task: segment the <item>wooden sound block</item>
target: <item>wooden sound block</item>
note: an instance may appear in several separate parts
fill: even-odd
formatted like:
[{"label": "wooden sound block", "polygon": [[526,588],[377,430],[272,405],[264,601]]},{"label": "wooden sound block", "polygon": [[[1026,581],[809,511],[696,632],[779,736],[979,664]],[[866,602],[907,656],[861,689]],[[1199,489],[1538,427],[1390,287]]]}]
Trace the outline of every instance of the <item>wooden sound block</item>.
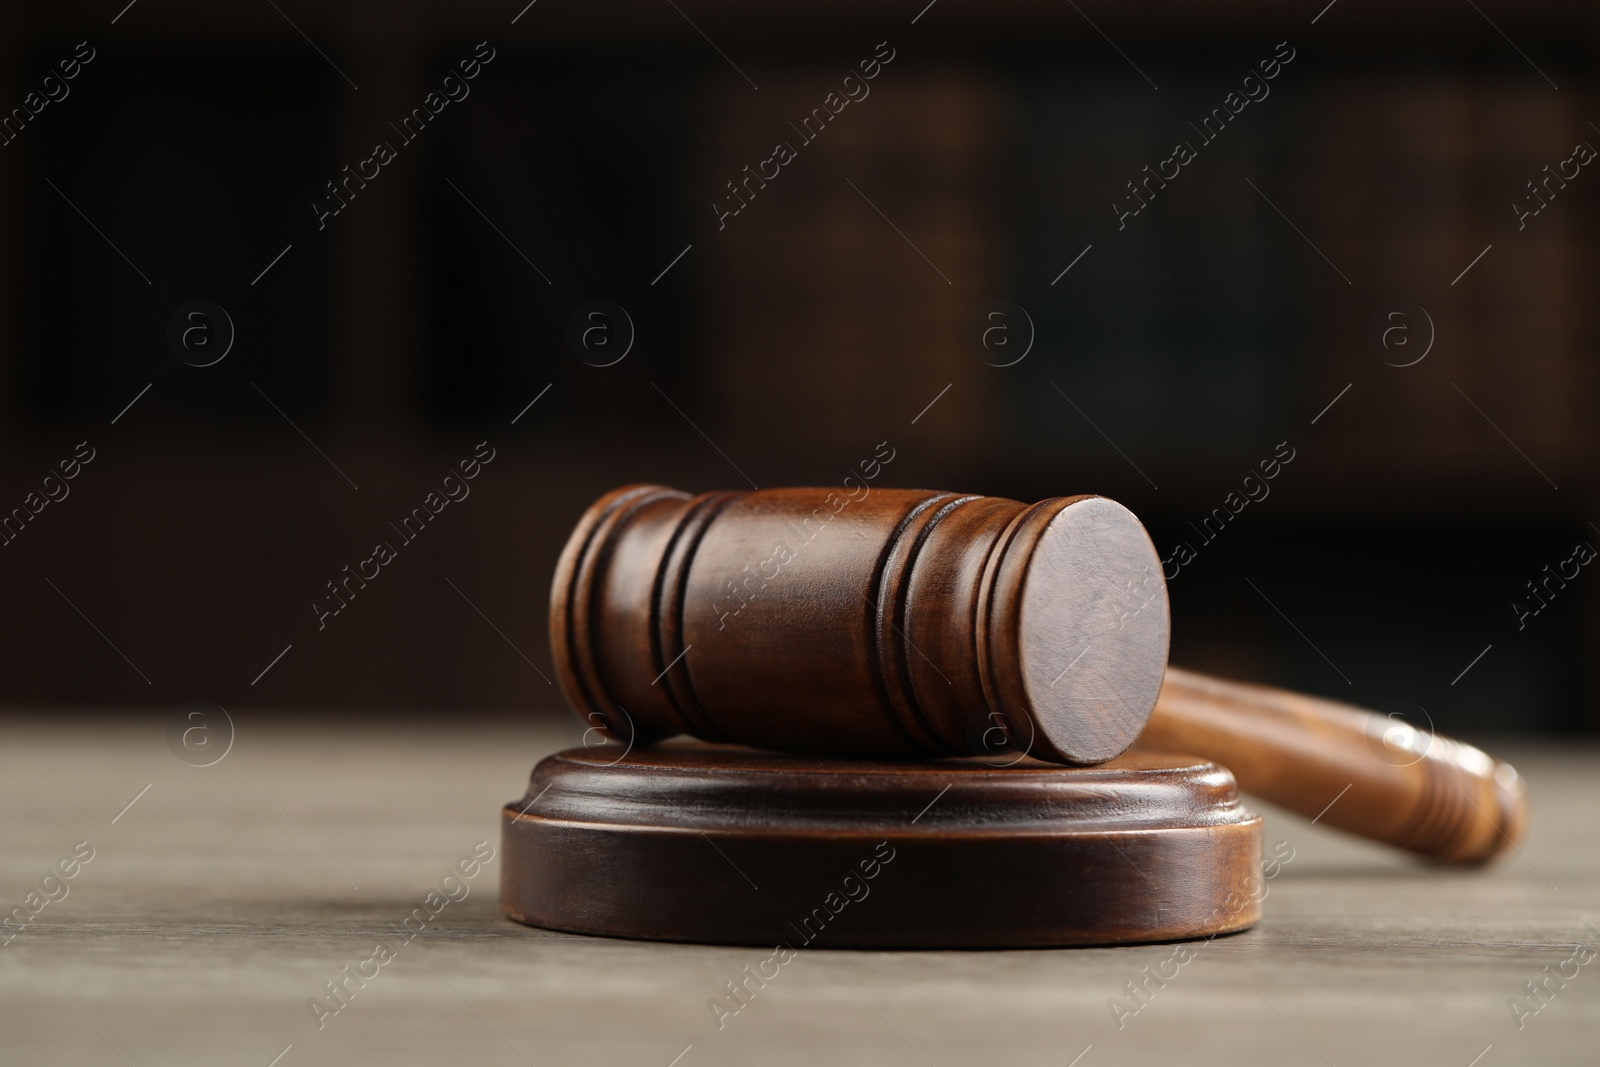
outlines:
[{"label": "wooden sound block", "polygon": [[503,809],[501,907],[516,921],[566,932],[634,938],[798,948],[983,948],[1106,944],[1191,938],[1246,929],[1260,918],[1262,819],[1242,807],[1230,772],[1202,759],[1137,751],[1089,768],[1070,768],[1018,756],[905,763],[815,758],[694,741],[626,751],[620,746],[571,749],[544,759],[532,772],[528,795]]}]

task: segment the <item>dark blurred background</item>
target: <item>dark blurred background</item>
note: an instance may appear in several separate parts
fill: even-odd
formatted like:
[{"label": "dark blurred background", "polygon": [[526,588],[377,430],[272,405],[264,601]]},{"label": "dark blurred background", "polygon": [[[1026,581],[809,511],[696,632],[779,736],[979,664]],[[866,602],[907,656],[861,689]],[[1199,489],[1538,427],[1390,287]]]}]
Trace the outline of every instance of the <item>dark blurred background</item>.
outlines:
[{"label": "dark blurred background", "polygon": [[[556,710],[544,617],[555,554],[584,506],[614,484],[654,480],[690,489],[838,482],[883,440],[897,451],[886,482],[1028,498],[1092,491],[1122,499],[1145,519],[1164,558],[1191,547],[1171,582],[1175,662],[1385,707],[1421,708],[1441,730],[1593,733],[1600,575],[1529,589],[1599,537],[1594,236],[1600,180],[1573,150],[1600,141],[1592,99],[1600,13],[1587,3],[1039,3],[1032,0],[732,5],[724,0],[376,2],[97,0],[75,5],[9,5],[0,16],[0,104],[11,116],[0,152],[0,510],[14,518],[0,549],[0,698],[16,716],[195,701],[366,714]],[[321,629],[313,605],[483,440],[495,454],[471,488]],[[197,299],[225,308],[237,335],[220,363],[191,367],[167,340],[174,309]],[[619,363],[569,344],[569,317],[596,298],[625,308],[636,338]],[[796,128],[862,61],[893,54],[810,142]],[[1261,63],[1294,55],[1212,141],[1197,128]],[[316,204],[382,141],[396,156],[319,227]],[[781,142],[797,156],[719,227],[718,203]],[[1129,188],[1183,141],[1197,152],[1136,216]],[[408,143],[397,127],[454,70],[458,94]],[[1236,516],[1227,501],[1285,442],[1295,458]],[[94,451],[63,497],[45,478],[83,442]],[[1010,348],[977,341],[997,321]],[[468,82],[458,62],[493,53]]]}]

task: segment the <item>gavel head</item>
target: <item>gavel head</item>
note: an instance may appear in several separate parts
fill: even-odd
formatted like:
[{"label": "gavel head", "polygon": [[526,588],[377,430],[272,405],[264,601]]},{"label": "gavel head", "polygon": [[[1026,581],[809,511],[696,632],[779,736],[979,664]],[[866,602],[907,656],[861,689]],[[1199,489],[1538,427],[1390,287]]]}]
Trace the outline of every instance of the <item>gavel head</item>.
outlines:
[{"label": "gavel head", "polygon": [[656,485],[626,486],[603,496],[584,513],[560,557],[553,583],[550,620],[554,660],[565,695],[586,724],[623,743],[642,744],[677,733],[791,751],[900,757],[993,755],[1008,751],[1073,765],[1116,757],[1140,735],[1162,684],[1169,644],[1169,606],[1159,559],[1143,527],[1126,507],[1097,496],[1061,497],[1030,505],[1006,499],[920,490],[874,489],[793,488],[691,495]]}]

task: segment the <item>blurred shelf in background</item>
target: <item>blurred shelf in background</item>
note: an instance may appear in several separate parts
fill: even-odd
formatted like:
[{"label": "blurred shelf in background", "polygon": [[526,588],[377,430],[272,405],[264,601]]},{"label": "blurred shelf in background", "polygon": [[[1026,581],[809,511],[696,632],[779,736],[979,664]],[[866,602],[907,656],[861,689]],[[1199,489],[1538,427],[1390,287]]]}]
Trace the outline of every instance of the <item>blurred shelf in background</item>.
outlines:
[{"label": "blurred shelf in background", "polygon": [[[61,100],[0,151],[0,332],[5,508],[83,438],[104,457],[4,553],[8,703],[233,700],[281,705],[551,706],[543,609],[553,556],[584,503],[616,482],[656,479],[695,489],[839,480],[883,439],[897,448],[892,481],[1029,497],[1096,490],[1126,501],[1146,519],[1164,557],[1188,542],[1197,557],[1173,579],[1176,660],[1353,699],[1420,703],[1442,729],[1594,730],[1600,580],[1583,577],[1519,630],[1512,600],[1582,539],[1598,544],[1595,209],[1600,180],[1586,172],[1547,187],[1549,206],[1520,224],[1513,207],[1581,142],[1600,143],[1589,113],[1600,13],[1574,2],[1479,14],[1456,6],[1179,4],[1080,12],[1062,4],[688,5],[563,4],[297,5],[140,4],[116,19],[58,8],[10,12],[0,26],[0,91],[16,101],[83,38],[99,51]],[[395,573],[320,631],[310,602],[483,438],[503,456]],[[496,55],[455,103],[320,228],[313,205],[483,39]],[[201,372],[177,362],[163,338],[171,309],[192,298],[225,305],[239,330],[230,358]],[[574,307],[599,297],[626,307],[638,336],[625,361],[603,369],[576,359],[565,336]],[[1432,346],[1415,366],[1389,366],[1367,340],[1373,315],[1394,300],[1426,309]],[[974,325],[995,300],[1028,310],[1034,347],[1012,367],[976,349]],[[1254,103],[1200,128],[1284,40],[1294,53]],[[42,581],[50,577],[150,675],[148,687]],[[1294,453],[1260,500],[1228,509],[1283,442]],[[854,68],[870,93],[835,111],[824,102]],[[1181,141],[1195,152],[1176,177],[1143,185]],[[886,41],[894,56],[865,84],[857,67]],[[289,643],[297,649],[256,687],[248,680]],[[795,157],[750,183],[779,142]]]}]

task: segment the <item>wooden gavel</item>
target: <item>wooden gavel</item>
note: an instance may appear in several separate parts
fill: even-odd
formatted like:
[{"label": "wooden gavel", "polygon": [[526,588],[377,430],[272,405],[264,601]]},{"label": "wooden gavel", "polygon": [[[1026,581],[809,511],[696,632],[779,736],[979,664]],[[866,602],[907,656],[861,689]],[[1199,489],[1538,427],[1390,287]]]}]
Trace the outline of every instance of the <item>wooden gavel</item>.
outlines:
[{"label": "wooden gavel", "polygon": [[559,559],[552,590],[550,625],[555,665],[566,697],[587,724],[631,745],[680,734],[791,751],[895,758],[1026,755],[1063,764],[1093,764],[1114,758],[1132,744],[1209,758],[1231,769],[1241,788],[1279,806],[1445,862],[1482,862],[1517,841],[1526,825],[1526,798],[1515,769],[1469,746],[1345,704],[1166,667],[1171,617],[1159,558],[1143,526],[1124,506],[1098,496],[1060,497],[1029,505],[1002,498],[870,487],[863,479],[852,489],[796,488],[692,495],[652,484],[622,487],[600,498],[582,517]]}]

